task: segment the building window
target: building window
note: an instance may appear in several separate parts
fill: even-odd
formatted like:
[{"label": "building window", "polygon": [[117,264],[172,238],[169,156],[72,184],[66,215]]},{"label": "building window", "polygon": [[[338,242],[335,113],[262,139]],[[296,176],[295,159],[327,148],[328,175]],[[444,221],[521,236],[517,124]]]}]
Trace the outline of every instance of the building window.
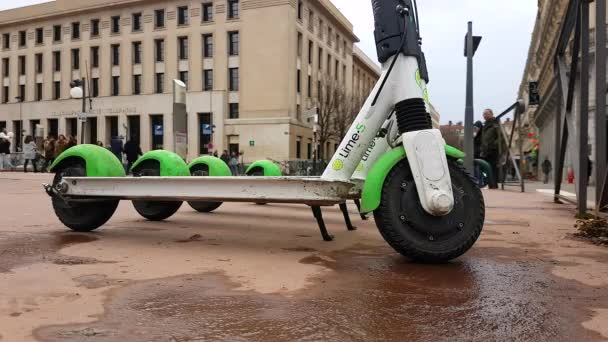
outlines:
[{"label": "building window", "polygon": [[142,13],[134,13],[132,16],[132,31],[134,32],[138,32],[142,30]]},{"label": "building window", "polygon": [[237,68],[230,68],[229,71],[229,90],[232,91],[239,91],[239,69]]},{"label": "building window", "polygon": [[303,37],[301,33],[299,32],[298,31],[297,38],[297,56],[301,58],[302,56],[302,45]]},{"label": "building window", "polygon": [[111,31],[113,34],[117,34],[120,33],[120,21],[121,17],[119,16],[113,16],[111,19]]},{"label": "building window", "polygon": [[9,88],[8,86],[4,86],[3,90],[3,94],[2,103],[8,103],[9,99]]},{"label": "building window", "polygon": [[56,72],[61,71],[61,51],[54,51],[53,54],[53,70]]},{"label": "building window", "polygon": [[53,86],[53,99],[56,100],[60,99],[61,95],[61,82],[59,81],[54,81]]},{"label": "building window", "polygon": [[212,22],[213,20],[213,3],[204,3],[202,6],[203,16],[202,20],[204,21],[202,22]]},{"label": "building window", "polygon": [[41,73],[43,72],[43,54],[41,53],[39,53],[35,55],[35,65],[36,73],[40,74]]},{"label": "building window", "polygon": [[180,60],[184,60],[188,59],[188,37],[178,37],[178,48],[179,58]]},{"label": "building window", "polygon": [[229,55],[232,56],[238,56],[239,54],[239,33],[238,31],[228,32],[229,42]]},{"label": "building window", "polygon": [[301,143],[302,137],[297,137],[296,144],[296,157],[297,159],[301,159]]},{"label": "building window", "polygon": [[4,33],[2,37],[3,41],[3,49],[8,50],[6,49],[10,49],[10,34],[8,33]]},{"label": "building window", "polygon": [[96,37],[99,36],[100,32],[100,20],[98,19],[94,19],[92,20],[91,21],[91,35],[92,37]]},{"label": "building window", "polygon": [[141,75],[133,75],[133,93],[134,95],[138,95],[141,94]]},{"label": "building window", "polygon": [[26,57],[24,56],[19,56],[18,58],[19,66],[18,64],[19,71],[19,75],[25,75],[26,73]]},{"label": "building window", "polygon": [[159,39],[155,40],[155,58],[156,62],[162,62],[164,61],[165,51],[165,47],[164,40],[162,39]]},{"label": "building window", "polygon": [[164,93],[164,73],[157,73],[155,79],[155,89],[156,93]]},{"label": "building window", "polygon": [[72,39],[75,40],[80,39],[80,24],[79,22],[75,22],[71,24],[72,28]]},{"label": "building window", "polygon": [[228,0],[228,19],[235,19],[239,18],[239,1],[237,0]]},{"label": "building window", "polygon": [[142,62],[142,58],[141,60],[142,53],[141,49],[142,43],[140,42],[133,42],[132,45],[133,60],[133,64],[141,64]]},{"label": "building window", "polygon": [[178,25],[188,25],[189,19],[188,11],[188,7],[186,6],[180,6],[182,7],[178,7]]},{"label": "building window", "polygon": [[92,68],[98,68],[100,59],[99,58],[99,47],[97,46],[93,47],[91,47],[91,64]]},{"label": "building window", "polygon": [[159,10],[155,10],[155,28],[164,28],[165,26],[165,10],[163,9],[157,9]]},{"label": "building window", "polygon": [[308,28],[312,31],[314,27],[314,13],[313,11],[309,9],[308,26]]},{"label": "building window", "polygon": [[303,4],[301,0],[298,0],[297,15],[298,19],[301,20],[303,19]]},{"label": "building window", "polygon": [[308,97],[312,97],[312,76],[309,75],[308,77],[307,86],[307,95]]},{"label": "building window", "polygon": [[19,85],[19,89],[18,98],[19,96],[18,102],[24,102],[26,98],[26,90],[25,85]]},{"label": "building window", "polygon": [[311,65],[312,65],[313,61],[313,43],[314,42],[310,41],[308,43],[308,64]]},{"label": "building window", "polygon": [[296,116],[298,121],[302,121],[302,111],[301,106],[302,105],[298,104],[296,106]]},{"label": "building window", "polygon": [[205,34],[207,35],[203,35],[203,54],[204,58],[212,58],[213,56],[213,36],[210,34]]},{"label": "building window", "polygon": [[43,44],[44,42],[44,32],[43,28],[37,28],[36,31],[36,44]]},{"label": "building window", "polygon": [[60,25],[54,25],[53,28],[53,41],[56,42],[60,42],[62,39],[62,34],[61,29],[62,31],[62,26]]},{"label": "building window", "polygon": [[80,53],[79,49],[72,49],[72,69],[75,70],[79,70],[80,68]]},{"label": "building window", "polygon": [[312,143],[310,142],[308,143],[307,144],[307,159],[310,160],[312,159]]},{"label": "building window", "polygon": [[118,96],[120,92],[120,77],[118,76],[113,76],[112,79],[112,93],[111,91],[112,96]]},{"label": "building window", "polygon": [[321,47],[319,47],[318,52],[318,69],[321,70],[322,70],[323,50]]},{"label": "building window", "polygon": [[186,89],[188,86],[188,72],[186,71],[180,71],[179,73],[179,77],[182,82],[186,85]]},{"label": "building window", "polygon": [[25,47],[26,45],[26,31],[19,31],[19,47]]},{"label": "building window", "polygon": [[213,128],[212,117],[211,113],[198,113],[199,120],[198,124],[199,130],[199,155],[205,155],[209,154],[209,146],[212,142]]},{"label": "building window", "polygon": [[118,66],[120,63],[120,45],[116,44],[114,44],[111,46],[112,58],[112,65],[114,66]]},{"label": "building window", "polygon": [[230,103],[229,106],[229,119],[238,119],[239,117],[239,103]]},{"label": "building window", "polygon": [[213,90],[213,70],[209,69],[208,70],[204,70],[203,81],[203,87],[204,91],[209,91]]},{"label": "building window", "polygon": [[92,96],[94,97],[98,97],[99,95],[99,78],[92,78],[92,85],[91,83],[92,91]]},{"label": "building window", "polygon": [[36,83],[36,87],[35,98],[36,101],[42,101],[43,96],[42,91],[43,93],[43,84],[41,83]]},{"label": "building window", "polygon": [[335,62],[334,72],[335,80],[337,81],[339,77],[339,62],[337,59]]},{"label": "building window", "polygon": [[9,63],[10,62],[9,58],[3,58],[2,63],[2,75],[5,77],[9,77],[10,66]]},{"label": "building window", "polygon": [[301,70],[297,70],[297,85],[296,83],[297,93],[300,94],[301,92]]}]

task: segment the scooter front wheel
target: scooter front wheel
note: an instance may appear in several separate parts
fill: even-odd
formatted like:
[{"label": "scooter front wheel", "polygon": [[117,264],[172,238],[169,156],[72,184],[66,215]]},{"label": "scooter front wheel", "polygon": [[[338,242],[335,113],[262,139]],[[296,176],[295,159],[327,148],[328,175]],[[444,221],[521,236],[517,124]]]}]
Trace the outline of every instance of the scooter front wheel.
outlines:
[{"label": "scooter front wheel", "polygon": [[[214,211],[220,207],[224,203],[220,202],[208,202],[188,201],[189,206],[198,212],[203,213],[210,213]],[[208,166],[202,165],[197,165],[191,169],[192,176],[196,176],[203,177],[209,176]]]},{"label": "scooter front wheel", "polygon": [[[90,232],[100,227],[108,221],[113,215],[119,204],[119,200],[114,200],[94,202],[67,202],[58,197],[52,197],[52,204],[54,211],[59,220],[67,227],[74,231],[81,232]],[[86,177],[86,172],[85,167],[82,163],[76,162],[72,162],[61,167],[55,174],[53,182],[53,186],[59,184],[64,177]]]},{"label": "scooter front wheel", "polygon": [[411,170],[408,162],[405,158],[390,171],[383,186],[380,206],[373,212],[376,224],[383,238],[399,253],[415,261],[433,263],[447,262],[460,256],[467,252],[477,240],[482,230],[485,218],[485,206],[482,193],[475,183],[462,167],[453,162],[449,162],[449,167],[454,197],[454,208],[447,216],[434,216],[426,212],[422,207]]}]

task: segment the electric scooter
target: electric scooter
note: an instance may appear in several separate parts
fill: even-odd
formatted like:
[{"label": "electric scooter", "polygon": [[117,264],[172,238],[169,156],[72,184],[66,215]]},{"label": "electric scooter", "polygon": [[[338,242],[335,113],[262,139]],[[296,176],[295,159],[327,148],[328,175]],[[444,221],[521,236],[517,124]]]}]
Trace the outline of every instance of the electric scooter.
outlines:
[{"label": "electric scooter", "polygon": [[[361,196],[361,213],[372,213],[381,235],[397,252],[416,261],[429,262],[445,262],[460,256],[472,247],[480,235],[485,219],[484,199],[475,182],[457,162],[465,156],[462,152],[445,144],[440,131],[432,128],[427,87],[429,79],[420,37],[418,13],[415,0],[372,0],[378,57],[383,66],[381,76],[321,177],[284,177],[261,173],[268,177],[227,177],[226,171],[215,160],[195,161],[190,166],[203,165],[209,176],[195,176],[179,156],[163,151],[152,151],[143,156],[132,169],[139,177],[126,177],[119,161],[109,151],[90,145],[80,145],[68,150],[57,159],[51,169],[56,173],[53,184],[44,186],[51,198],[56,215],[67,227],[77,231],[91,231],[100,227],[111,218],[121,200],[131,200],[140,215],[152,220],[165,219],[174,214],[184,201],[214,203],[233,202],[280,203],[304,204],[311,207],[324,239],[331,242],[332,238],[324,224],[321,207],[340,204],[356,196]],[[264,171],[267,166],[262,163],[258,167]]]}]

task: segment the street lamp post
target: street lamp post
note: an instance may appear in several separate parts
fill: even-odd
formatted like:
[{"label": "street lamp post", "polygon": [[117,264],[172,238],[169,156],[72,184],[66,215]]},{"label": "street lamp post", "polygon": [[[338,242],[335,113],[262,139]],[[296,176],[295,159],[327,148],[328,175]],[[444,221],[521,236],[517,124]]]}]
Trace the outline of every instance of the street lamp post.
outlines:
[{"label": "street lamp post", "polygon": [[71,97],[75,99],[82,99],[82,111],[78,118],[81,122],[81,126],[80,143],[84,144],[85,137],[86,121],[86,80],[87,79],[84,78],[75,80],[70,83],[71,88],[70,93]]},{"label": "street lamp post", "polygon": [[20,125],[18,134],[17,139],[17,147],[21,147],[22,141],[23,141],[24,129],[22,114],[22,106],[23,100],[24,100],[22,96],[18,96],[14,98],[19,102],[19,119]]},{"label": "street lamp post", "polygon": [[474,148],[473,125],[474,118],[473,85],[473,58],[478,47],[481,41],[482,37],[473,35],[473,23],[468,21],[468,32],[465,39],[465,57],[467,57],[467,70],[466,93],[465,122],[465,136],[464,147],[466,156],[465,157],[464,165],[466,169],[470,174],[474,174]]}]

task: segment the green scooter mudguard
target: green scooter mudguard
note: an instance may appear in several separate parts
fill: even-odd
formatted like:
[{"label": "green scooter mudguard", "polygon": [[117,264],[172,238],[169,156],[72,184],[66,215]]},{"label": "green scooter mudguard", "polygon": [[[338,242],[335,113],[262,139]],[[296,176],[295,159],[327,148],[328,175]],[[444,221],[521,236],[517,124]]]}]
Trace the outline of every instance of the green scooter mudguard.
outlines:
[{"label": "green scooter mudguard", "polygon": [[178,155],[172,152],[163,150],[154,150],[156,151],[151,151],[145,154],[134,163],[131,169],[133,172],[146,161],[157,161],[160,165],[160,176],[165,177],[190,176],[190,171],[185,161]]},{"label": "green scooter mudguard", "polygon": [[188,166],[190,170],[198,166],[206,166],[208,170],[209,176],[216,177],[221,177],[232,176],[231,170],[225,162],[219,158],[211,156],[204,156],[198,158],[191,162]]},{"label": "green scooter mudguard", "polygon": [[62,166],[74,160],[79,160],[84,161],[87,177],[125,177],[125,170],[120,160],[118,160],[114,154],[105,148],[96,145],[88,144],[82,144],[70,148],[66,150],[56,158],[50,168],[50,171],[60,170]]},{"label": "green scooter mudguard", "polygon": [[[361,203],[361,213],[365,214],[370,213],[377,209],[380,205],[382,190],[386,178],[394,166],[407,157],[406,152],[403,146],[401,146],[390,151],[383,155],[372,167],[367,177],[363,187]],[[446,145],[445,148],[446,154],[449,158],[458,160],[464,158],[464,153],[456,148]]]},{"label": "green scooter mudguard", "polygon": [[248,167],[245,173],[248,175],[259,169],[262,169],[265,177],[281,177],[282,173],[280,169],[276,164],[271,161],[267,160],[260,160],[262,161],[257,161]]}]

